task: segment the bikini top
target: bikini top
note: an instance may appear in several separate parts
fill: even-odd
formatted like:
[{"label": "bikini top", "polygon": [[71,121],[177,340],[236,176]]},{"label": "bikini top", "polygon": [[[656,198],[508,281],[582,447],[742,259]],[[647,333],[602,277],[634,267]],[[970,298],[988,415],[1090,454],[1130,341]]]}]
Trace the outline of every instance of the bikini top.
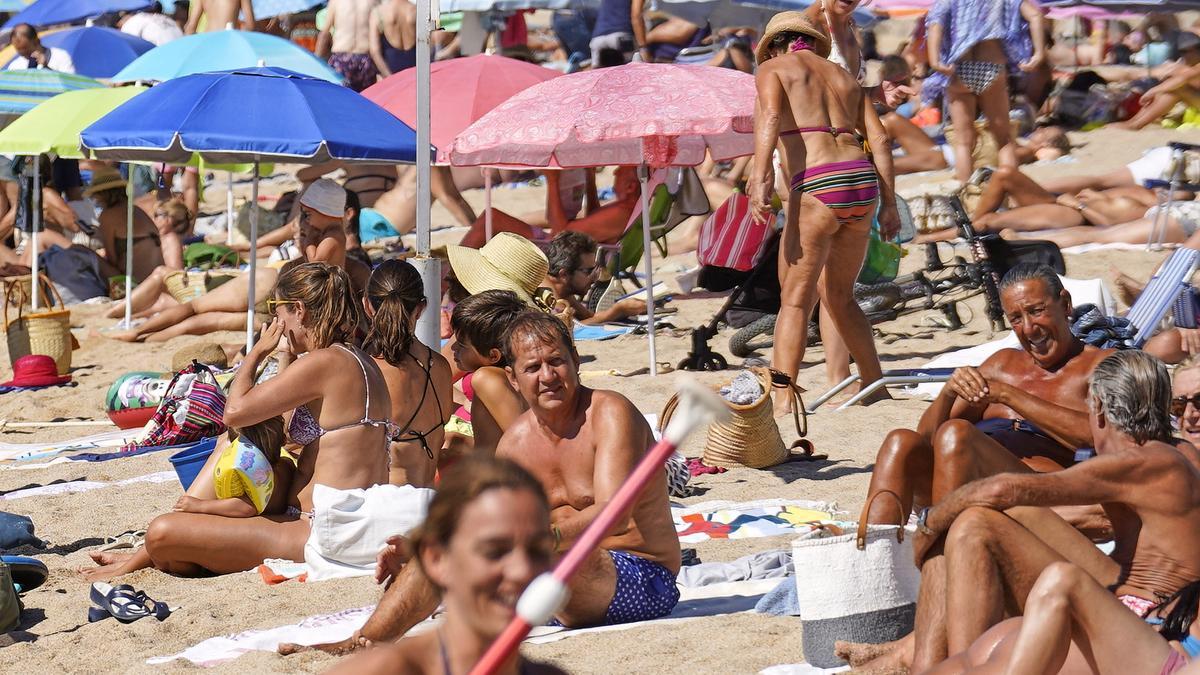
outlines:
[{"label": "bikini top", "polygon": [[838,127],[826,126],[818,127],[801,127],[794,129],[779,132],[779,136],[797,135],[805,133],[821,132],[825,133],[829,133],[834,136],[848,134],[858,136],[857,132],[851,129]]},{"label": "bikini top", "polygon": [[369,417],[370,403],[370,387],[365,366],[356,352],[341,344],[335,344],[341,349],[352,356],[360,367],[364,381],[365,396],[364,415],[360,420],[328,429],[323,428],[306,405],[297,406],[289,423],[287,432],[292,441],[302,446],[307,446],[328,433],[357,426],[370,426],[384,428],[387,435],[391,437],[392,423],[386,419],[374,419]]},{"label": "bikini top", "polygon": [[[432,361],[433,353],[431,349],[425,366],[421,366],[419,360],[417,364],[426,374],[426,384],[422,391],[421,398],[407,422],[399,428],[400,430],[394,438],[399,441],[418,441],[430,460],[434,459],[433,453],[427,442],[427,436],[443,426],[444,417],[439,396],[432,380]],[[409,428],[422,408],[428,392],[432,390],[438,412],[438,421],[428,431],[420,432]]]}]

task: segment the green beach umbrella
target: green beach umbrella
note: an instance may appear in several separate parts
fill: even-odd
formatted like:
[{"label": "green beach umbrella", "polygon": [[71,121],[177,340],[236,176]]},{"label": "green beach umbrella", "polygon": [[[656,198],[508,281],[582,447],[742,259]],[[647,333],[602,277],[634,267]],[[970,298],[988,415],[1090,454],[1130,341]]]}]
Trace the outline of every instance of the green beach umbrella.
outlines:
[{"label": "green beach umbrella", "polygon": [[81,131],[129,99],[148,88],[138,85],[129,87],[85,89],[63,93],[46,100],[30,110],[0,132],[0,154],[33,156],[43,154],[52,154],[65,158],[82,158],[79,137]]}]

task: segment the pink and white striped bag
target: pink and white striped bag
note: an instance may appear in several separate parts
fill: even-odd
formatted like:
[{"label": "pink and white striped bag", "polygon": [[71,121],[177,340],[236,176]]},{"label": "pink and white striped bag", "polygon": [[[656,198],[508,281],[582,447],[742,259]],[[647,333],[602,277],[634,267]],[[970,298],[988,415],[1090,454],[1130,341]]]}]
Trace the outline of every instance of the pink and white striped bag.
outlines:
[{"label": "pink and white striped bag", "polygon": [[759,261],[765,241],[775,218],[769,218],[762,222],[755,222],[752,216],[748,197],[739,190],[735,190],[701,225],[697,254],[700,265],[724,267],[744,271],[752,269]]}]

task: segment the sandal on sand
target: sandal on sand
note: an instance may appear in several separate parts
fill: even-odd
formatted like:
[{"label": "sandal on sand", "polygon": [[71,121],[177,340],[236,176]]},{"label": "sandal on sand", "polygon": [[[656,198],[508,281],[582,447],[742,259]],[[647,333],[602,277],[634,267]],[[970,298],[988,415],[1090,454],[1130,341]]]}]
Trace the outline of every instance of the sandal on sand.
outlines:
[{"label": "sandal on sand", "polygon": [[99,551],[104,552],[126,549],[135,549],[141,547],[144,543],[146,532],[145,530],[130,530],[115,536],[110,537],[106,537],[104,545],[99,548]]},{"label": "sandal on sand", "polygon": [[97,582],[91,585],[90,598],[94,606],[88,609],[88,622],[96,622],[111,616],[122,623],[129,623],[152,615],[160,621],[164,620],[171,614],[171,610],[166,603],[156,601],[148,597],[144,592],[135,590],[132,586],[126,585],[113,586],[103,582]]}]

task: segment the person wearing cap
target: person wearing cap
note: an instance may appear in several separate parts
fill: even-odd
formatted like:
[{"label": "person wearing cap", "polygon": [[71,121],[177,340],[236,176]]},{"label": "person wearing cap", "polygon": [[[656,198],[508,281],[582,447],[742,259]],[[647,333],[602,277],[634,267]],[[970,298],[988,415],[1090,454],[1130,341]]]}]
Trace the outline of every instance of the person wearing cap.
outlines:
[{"label": "person wearing cap", "polygon": [[128,219],[129,213],[125,180],[116,169],[106,166],[100,166],[93,171],[91,184],[84,191],[85,196],[93,200],[100,209],[98,237],[103,244],[103,259],[123,274],[130,274],[138,281],[148,278],[156,268],[164,264],[162,245],[158,229],[153,220],[147,213],[139,208],[132,209],[133,269],[127,269],[127,238],[129,234]]},{"label": "person wearing cap", "polygon": [[[755,219],[765,218],[776,186],[772,156],[778,145],[791,190],[779,252],[782,298],[775,334],[791,337],[776,341],[773,366],[794,380],[804,355],[804,326],[819,296],[858,367],[864,386],[882,376],[869,322],[853,297],[853,286],[864,259],[875,208],[886,238],[898,231],[899,221],[891,186],[877,178],[876,167],[885,175],[891,175],[892,159],[886,132],[872,110],[872,105],[853,76],[829,60],[830,37],[800,12],[782,12],[771,19],[756,50],[758,113],[755,119],[755,152],[748,190]],[[778,396],[776,413],[790,412],[790,398]],[[863,150],[863,137],[869,137],[872,158],[867,158]]]},{"label": "person wearing cap", "polygon": [[1163,118],[1181,101],[1193,109],[1200,109],[1200,37],[1191,32],[1181,32],[1176,42],[1180,60],[1185,68],[1146,91],[1139,100],[1142,107],[1131,119],[1110,125],[1114,127],[1129,130],[1138,130]]}]

